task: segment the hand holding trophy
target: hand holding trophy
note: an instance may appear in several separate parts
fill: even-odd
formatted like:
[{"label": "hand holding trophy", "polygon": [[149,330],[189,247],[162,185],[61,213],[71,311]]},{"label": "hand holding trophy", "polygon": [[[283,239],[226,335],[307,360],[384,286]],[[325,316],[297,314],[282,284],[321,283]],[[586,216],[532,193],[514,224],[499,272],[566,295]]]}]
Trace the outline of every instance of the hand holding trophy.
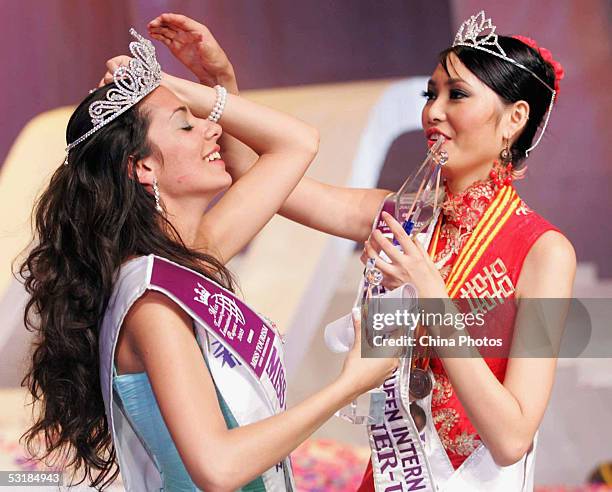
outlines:
[{"label": "hand holding trophy", "polygon": [[[441,135],[438,140],[429,150],[425,160],[414,174],[407,179],[397,192],[389,195],[381,205],[372,229],[373,233],[377,228],[382,234],[391,239],[397,248],[401,248],[381,214],[386,212],[395,217],[409,236],[418,241],[426,248],[430,241],[437,223],[440,210],[438,206],[441,202],[440,177],[441,167],[446,164],[448,157],[447,152],[441,149],[445,139]],[[376,265],[375,259],[368,258],[354,307],[361,309],[362,325],[365,335],[362,339],[362,354],[367,357],[367,352],[374,348],[372,343],[374,332],[371,321],[374,314],[381,311],[381,300],[390,296],[411,300],[415,306],[416,289],[408,284],[390,293],[382,286],[383,273]],[[337,416],[356,424],[374,425],[381,422],[385,403],[385,393],[380,387],[366,393],[338,412]],[[410,401],[424,397],[431,391],[431,381],[427,372],[427,354],[419,353],[417,358],[413,360],[411,347],[403,347],[400,379],[409,379]],[[410,409],[415,422],[423,421],[424,412],[412,402]],[[385,337],[394,336],[393,330],[387,333],[383,330],[376,333]],[[385,259],[385,252],[379,252],[380,256]]]}]

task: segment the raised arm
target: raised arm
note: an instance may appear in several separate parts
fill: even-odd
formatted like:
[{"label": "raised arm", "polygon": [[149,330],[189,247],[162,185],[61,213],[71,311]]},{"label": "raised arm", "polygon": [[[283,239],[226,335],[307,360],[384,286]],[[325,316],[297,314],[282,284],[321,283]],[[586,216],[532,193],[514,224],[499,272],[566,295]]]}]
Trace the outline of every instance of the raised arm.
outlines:
[{"label": "raised arm", "polygon": [[[304,177],[280,208],[279,213],[288,218],[309,227],[337,236],[351,239],[362,242],[367,239],[378,208],[382,201],[389,191],[374,189],[354,189],[325,184],[308,177]],[[163,14],[149,23],[149,31],[152,37],[164,43],[177,58],[198,77],[201,83],[209,85],[222,84],[233,94],[238,94],[238,85],[233,67],[225,53],[207,27],[185,16],[176,14]],[[222,135],[223,158],[232,177],[237,181],[247,174],[258,158],[258,151],[230,130]]]},{"label": "raised arm", "polygon": [[200,489],[210,491],[223,491],[236,490],[282,460],[340,408],[347,404],[359,394],[382,383],[393,371],[397,364],[397,359],[360,359],[360,330],[357,322],[355,348],[348,354],[341,374],[334,382],[306,400],[283,413],[249,425],[228,430],[219,406],[213,382],[204,361],[193,332],[190,318],[165,295],[149,290],[131,309],[122,328],[122,336],[146,371],[165,423],[190,476]]},{"label": "raised arm", "polygon": [[[230,94],[227,98],[223,115],[220,121],[223,127],[256,151],[259,157],[256,162],[238,182],[234,183],[218,202],[203,216],[195,246],[205,249],[214,248],[213,252],[224,262],[228,261],[252,239],[277,211],[300,180],[318,150],[318,133],[316,129],[293,117]],[[185,102],[196,117],[206,118],[215,104],[216,91],[206,86],[165,75],[163,83]]]}]

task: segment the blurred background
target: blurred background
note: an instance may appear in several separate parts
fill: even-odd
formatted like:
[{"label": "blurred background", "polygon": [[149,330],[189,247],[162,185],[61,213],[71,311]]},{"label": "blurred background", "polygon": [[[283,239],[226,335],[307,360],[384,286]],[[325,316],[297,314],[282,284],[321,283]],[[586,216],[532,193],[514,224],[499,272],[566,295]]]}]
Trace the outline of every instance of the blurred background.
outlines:
[{"label": "blurred background", "polygon": [[[382,186],[395,190],[424,155],[426,145],[420,127],[420,93],[436,65],[438,52],[449,46],[460,23],[484,7],[501,34],[521,34],[535,39],[563,64],[566,74],[545,137],[530,157],[528,177],[517,185],[520,194],[531,207],[560,228],[574,244],[579,262],[576,297],[612,297],[612,220],[610,117],[612,106],[611,30],[612,3],[607,0],[476,1],[472,0],[313,0],[306,2],[274,0],[20,0],[0,0],[4,37],[0,52],[4,67],[0,79],[0,262],[0,396],[3,402],[0,419],[0,469],[15,469],[28,466],[15,439],[24,428],[23,393],[18,389],[30,340],[20,321],[24,293],[10,275],[10,264],[29,240],[28,217],[34,198],[63,157],[65,123],[71,110],[101,78],[107,58],[127,52],[129,26],[145,34],[147,22],[165,11],[185,14],[207,25],[230,57],[244,95],[292,113],[320,127],[322,149],[309,174],[327,182],[358,186]],[[343,359],[328,352],[321,337],[324,325],[349,311],[361,269],[350,244],[275,218],[244,255],[233,262],[246,300],[290,330],[288,343],[290,400],[296,402],[336,376]],[[612,366],[609,360],[581,360],[561,360],[554,392],[540,435],[536,480],[542,491],[554,485],[570,487],[585,483],[597,463],[612,459],[612,433],[609,422],[612,403]],[[365,431],[334,418],[296,454],[303,490],[311,490],[323,476],[336,477],[317,490],[351,490],[367,459]],[[158,42],[158,59],[166,72],[192,78]]]}]

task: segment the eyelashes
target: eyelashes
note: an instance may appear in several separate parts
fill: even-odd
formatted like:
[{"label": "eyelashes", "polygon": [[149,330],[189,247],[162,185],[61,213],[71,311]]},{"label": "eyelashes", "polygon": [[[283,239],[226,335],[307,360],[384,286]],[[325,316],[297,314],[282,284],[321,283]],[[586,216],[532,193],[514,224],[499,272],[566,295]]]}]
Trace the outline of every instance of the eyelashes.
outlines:
[{"label": "eyelashes", "polygon": [[180,128],[183,130],[187,131],[191,131],[194,127],[192,125],[188,124]]},{"label": "eyelashes", "polygon": [[[453,88],[450,92],[450,99],[462,99],[468,97],[468,94],[460,90],[454,89]],[[421,96],[425,98],[429,101],[433,99],[435,99],[436,95],[433,91],[429,90],[421,92]]]},{"label": "eyelashes", "polygon": [[434,95],[432,91],[426,90],[428,91],[423,91],[421,92],[421,96],[427,99],[427,100],[431,100]]}]

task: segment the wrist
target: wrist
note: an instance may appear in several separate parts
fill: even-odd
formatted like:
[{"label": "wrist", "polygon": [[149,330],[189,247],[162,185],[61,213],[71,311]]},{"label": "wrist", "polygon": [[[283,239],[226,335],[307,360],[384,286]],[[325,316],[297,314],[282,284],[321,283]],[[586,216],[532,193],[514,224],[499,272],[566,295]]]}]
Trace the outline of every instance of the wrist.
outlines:
[{"label": "wrist", "polygon": [[341,374],[332,384],[334,390],[336,394],[341,395],[341,401],[343,407],[354,400],[359,396],[368,390],[361,388],[357,381],[355,381],[344,374]]},{"label": "wrist", "polygon": [[239,95],[239,91],[237,82],[234,70],[231,64],[220,72],[217,77],[217,84],[224,86],[230,94]]},{"label": "wrist", "polygon": [[177,83],[179,79],[175,77],[164,72],[162,72],[161,79],[161,85],[167,88],[180,97],[181,90],[180,89],[180,84]]}]

